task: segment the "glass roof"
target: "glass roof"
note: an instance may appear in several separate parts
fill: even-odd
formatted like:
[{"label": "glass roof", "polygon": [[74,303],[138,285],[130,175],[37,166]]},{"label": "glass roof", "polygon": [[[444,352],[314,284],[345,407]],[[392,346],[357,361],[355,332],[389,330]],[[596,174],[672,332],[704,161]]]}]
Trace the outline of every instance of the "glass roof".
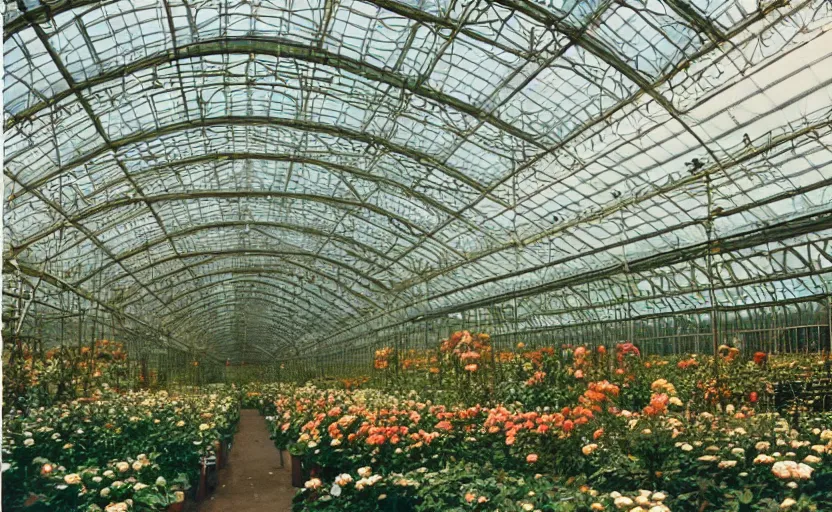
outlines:
[{"label": "glass roof", "polygon": [[224,358],[239,358],[240,332],[257,342],[257,357],[279,357],[309,343],[358,343],[369,331],[463,311],[514,305],[517,328],[529,329],[790,300],[831,293],[832,200],[832,7],[828,1],[574,0],[414,1],[381,0],[205,1],[183,0],[23,0],[5,4],[5,256],[23,262],[31,275],[46,275],[187,340],[200,325],[198,344]]}]

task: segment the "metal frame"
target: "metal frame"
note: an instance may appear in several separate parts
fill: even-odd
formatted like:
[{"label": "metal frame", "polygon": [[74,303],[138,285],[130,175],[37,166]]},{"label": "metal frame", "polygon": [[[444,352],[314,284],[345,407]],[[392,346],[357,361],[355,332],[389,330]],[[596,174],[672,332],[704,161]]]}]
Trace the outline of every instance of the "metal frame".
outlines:
[{"label": "metal frame", "polygon": [[[188,341],[170,342],[187,351],[210,342],[220,360],[249,344],[247,330],[266,336],[255,355],[276,356],[269,348],[302,344],[326,353],[340,346],[373,344],[380,333],[439,325],[447,315],[461,313],[478,320],[511,309],[511,328],[532,332],[548,322],[565,322],[564,328],[651,317],[636,309],[653,301],[670,309],[661,315],[698,315],[701,309],[689,295],[706,293],[714,343],[724,330],[716,322],[726,308],[798,302],[830,291],[832,212],[822,202],[832,184],[832,122],[824,108],[788,119],[767,134],[756,133],[773,112],[817,99],[832,79],[807,84],[800,71],[832,62],[823,31],[831,16],[806,1],[791,5],[779,0],[751,13],[737,5],[738,19],[677,0],[663,0],[649,9],[605,0],[590,8],[578,2],[568,12],[522,0],[472,1],[431,12],[393,0],[357,0],[311,7],[311,29],[285,33],[257,28],[264,18],[295,24],[293,6],[253,14],[245,36],[229,33],[229,9],[198,25],[193,16],[201,7],[164,0],[134,9],[162,14],[156,19],[141,18],[127,43],[115,28],[127,12],[109,1],[63,0],[8,14],[4,39],[7,55],[6,179],[7,263],[49,284],[32,303],[47,308],[70,293],[110,313],[163,331],[173,322]],[[728,121],[719,117],[796,80],[802,88],[767,112]],[[274,330],[267,311],[279,311],[293,318]],[[212,330],[204,321],[224,307],[222,324]],[[242,301],[232,297],[242,284],[256,286]],[[285,183],[257,188],[257,180],[280,177]],[[720,99],[731,86],[742,92],[723,105]],[[779,69],[800,54],[801,69]],[[752,51],[758,41],[774,39],[764,52]],[[210,251],[195,243],[216,241]],[[725,82],[713,83],[712,70]]]}]

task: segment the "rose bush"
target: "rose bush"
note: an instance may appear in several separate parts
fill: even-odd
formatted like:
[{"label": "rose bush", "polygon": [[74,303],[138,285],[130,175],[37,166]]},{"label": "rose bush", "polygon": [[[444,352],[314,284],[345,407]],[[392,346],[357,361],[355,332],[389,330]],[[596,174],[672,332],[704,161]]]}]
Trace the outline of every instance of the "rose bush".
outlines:
[{"label": "rose bush", "polygon": [[31,410],[28,415],[16,410],[8,411],[3,422],[3,506],[8,509],[49,510],[81,510],[132,500],[130,507],[140,510],[157,510],[176,499],[176,490],[183,491],[198,478],[200,458],[214,452],[213,441],[231,438],[239,415],[237,394],[229,389],[222,392],[207,394],[173,395],[163,392],[132,392],[120,394],[106,390],[94,397]]},{"label": "rose bush", "polygon": [[[302,457],[305,467],[316,468],[315,479],[297,496],[297,510],[527,510],[617,510],[636,512],[684,511],[823,510],[832,508],[832,416],[805,408],[798,416],[793,409],[773,410],[772,391],[777,382],[808,376],[824,368],[822,358],[814,356],[758,356],[746,359],[734,349],[714,359],[703,356],[643,357],[635,346],[625,344],[610,349],[579,347],[528,349],[521,345],[509,355],[491,352],[486,337],[465,335],[446,339],[435,362],[428,356],[409,366],[426,379],[409,378],[411,385],[439,380],[431,365],[441,368],[449,389],[410,390],[399,380],[370,381],[364,389],[352,390],[311,385],[271,384],[254,388],[276,444]],[[398,359],[393,351],[376,353],[376,371],[387,372]],[[373,468],[374,482],[356,472],[362,468]],[[546,500],[522,500],[530,492]],[[384,391],[370,387],[382,382]],[[419,475],[433,475],[429,483]]]},{"label": "rose bush", "polygon": [[[832,416],[814,417],[815,428],[794,430],[784,418],[774,413],[759,413],[749,407],[726,407],[722,412],[691,414],[682,401],[651,400],[641,412],[617,408],[615,384],[603,382],[587,384],[584,404],[554,412],[532,411],[504,407],[449,407],[423,402],[409,395],[400,396],[374,391],[323,390],[313,387],[279,387],[270,421],[277,444],[302,454],[308,466],[319,466],[324,488],[340,475],[366,466],[376,467],[382,476],[413,471],[442,472],[450,460],[493,466],[515,478],[532,478],[538,473],[557,480],[584,479],[602,493],[660,491],[674,497],[665,504],[673,510],[700,510],[704,503],[714,510],[736,510],[751,502],[779,504],[788,499],[803,500],[817,506],[832,506],[832,495],[827,491],[832,480]],[[417,505],[423,497],[391,491],[382,494]],[[658,380],[651,388],[666,391],[671,387],[666,380]],[[367,499],[367,492],[348,499]],[[316,500],[327,494],[318,492]]]}]

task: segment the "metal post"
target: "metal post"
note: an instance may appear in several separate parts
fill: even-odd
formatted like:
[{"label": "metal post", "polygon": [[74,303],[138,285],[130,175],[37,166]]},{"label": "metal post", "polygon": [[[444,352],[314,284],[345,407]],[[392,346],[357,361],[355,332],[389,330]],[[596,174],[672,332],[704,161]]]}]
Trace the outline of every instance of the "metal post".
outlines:
[{"label": "metal post", "polygon": [[832,358],[832,296],[827,297],[827,329],[829,337],[829,344],[827,348],[828,352],[828,357]]},{"label": "metal post", "polygon": [[712,220],[713,200],[710,174],[705,174],[705,179],[707,202],[707,217],[705,225],[707,240],[707,245],[706,264],[707,270],[709,298],[711,303],[711,321],[712,339],[714,362],[714,370],[717,377],[719,373],[718,358],[719,337],[718,339],[718,308],[716,302],[716,297],[714,287],[713,264],[713,255],[717,247],[713,246],[713,224]]}]

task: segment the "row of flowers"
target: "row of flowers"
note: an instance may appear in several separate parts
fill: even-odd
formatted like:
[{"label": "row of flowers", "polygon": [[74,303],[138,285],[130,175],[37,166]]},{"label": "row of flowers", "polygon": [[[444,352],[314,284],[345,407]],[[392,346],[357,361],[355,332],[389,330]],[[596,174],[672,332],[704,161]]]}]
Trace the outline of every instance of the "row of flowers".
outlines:
[{"label": "row of flowers", "polygon": [[[631,343],[621,343],[610,346],[528,346],[520,342],[509,350],[496,348],[488,335],[460,331],[441,341],[433,349],[419,350],[384,347],[376,349],[369,376],[341,380],[344,388],[377,387],[388,389],[418,389],[424,398],[441,398],[442,402],[487,403],[505,403],[522,402],[526,407],[561,406],[572,404],[582,392],[583,383],[607,380],[622,388],[619,403],[630,408],[643,408],[651,398],[646,387],[656,379],[667,378],[673,381],[679,396],[690,407],[703,411],[717,404],[737,406],[761,402],[768,407],[774,405],[776,384],[829,376],[830,361],[827,354],[769,354],[762,352],[743,353],[737,347],[721,346],[715,355],[643,356],[637,346]],[[333,379],[319,384],[329,386],[338,381]]]},{"label": "row of flowers", "polygon": [[3,423],[3,507],[12,510],[104,510],[111,512],[126,510],[159,510],[184,499],[184,493],[198,480],[200,459],[215,453],[221,441],[231,439],[239,416],[238,395],[232,388],[226,388],[210,393],[172,395],[164,391],[116,393],[105,389],[94,397],[31,410],[28,414],[15,410],[7,411]]},{"label": "row of flowers", "polygon": [[[3,399],[6,406],[34,407],[83,396],[91,390],[104,385],[127,388],[147,382],[131,382],[129,378],[128,354],[122,342],[100,339],[90,345],[58,347],[43,351],[35,351],[25,344],[7,343],[3,350]],[[144,375],[138,375],[139,380],[145,379]]]},{"label": "row of flowers", "polygon": [[[582,490],[566,483],[585,482],[604,496],[619,492],[624,499],[586,503],[586,507],[626,507],[628,496],[646,489],[672,496],[660,504],[633,504],[632,510],[666,507],[675,510],[751,510],[751,502],[758,509],[832,508],[832,415],[805,411],[798,418],[770,412],[758,395],[768,395],[770,382],[759,380],[761,372],[772,376],[776,358],[743,361],[734,350],[731,360],[719,360],[723,372],[736,378],[733,382],[713,381],[713,371],[702,358],[642,359],[634,347],[624,347],[613,354],[577,347],[567,357],[536,350],[501,387],[524,390],[523,400],[466,403],[455,393],[445,402],[437,392],[362,389],[353,391],[281,384],[264,385],[247,390],[269,421],[276,444],[301,457],[323,483],[321,489],[314,484],[298,498],[299,510],[312,509],[338,497],[328,492],[337,477],[364,466],[376,467],[382,478],[423,468],[430,473],[445,471],[448,460],[492,466],[494,470],[527,481],[541,474],[569,496]],[[483,494],[489,505],[467,501],[467,508],[514,510],[515,499]],[[817,364],[807,357],[804,361],[792,357],[784,368],[793,375]],[[397,505],[399,511],[432,502],[419,492]],[[459,499],[463,486],[458,486],[447,500]],[[370,503],[362,501],[354,510],[372,510]],[[545,507],[540,510],[579,510]]]},{"label": "row of flowers", "polygon": [[515,473],[504,472],[488,464],[482,465],[461,462],[449,464],[437,471],[422,467],[403,473],[375,474],[370,466],[358,468],[354,473],[343,473],[326,482],[319,478],[310,478],[294,500],[296,511],[408,511],[429,512],[439,510],[460,510],[521,512],[630,510],[644,512],[669,512],[666,493],[641,489],[630,493],[603,493],[587,485],[539,474],[529,477]]}]

